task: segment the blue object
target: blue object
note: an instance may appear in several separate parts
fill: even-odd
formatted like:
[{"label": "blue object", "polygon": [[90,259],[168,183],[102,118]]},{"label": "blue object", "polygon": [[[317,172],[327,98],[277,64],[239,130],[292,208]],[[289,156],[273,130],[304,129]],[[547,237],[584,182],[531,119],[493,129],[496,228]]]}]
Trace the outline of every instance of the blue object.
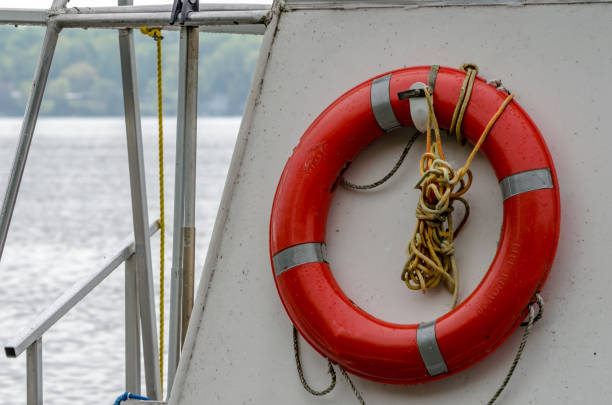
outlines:
[{"label": "blue object", "polygon": [[120,405],[120,403],[129,399],[136,399],[141,400],[150,401],[150,399],[143,396],[142,396],[128,392],[124,392],[123,394],[118,397],[115,401],[113,405]]}]

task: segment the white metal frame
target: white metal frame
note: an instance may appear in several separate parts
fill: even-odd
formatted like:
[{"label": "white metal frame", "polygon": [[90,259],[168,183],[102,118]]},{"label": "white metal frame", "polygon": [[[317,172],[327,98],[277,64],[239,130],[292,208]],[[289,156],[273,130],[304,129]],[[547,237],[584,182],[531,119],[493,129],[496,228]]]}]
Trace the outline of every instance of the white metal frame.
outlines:
[{"label": "white metal frame", "polygon": [[[47,27],[29,98],[16,152],[0,215],[0,259],[4,247],[35,127],[56,44],[62,28],[105,28],[118,29],[126,125],[134,233],[134,240],[124,243],[117,252],[81,281],[76,283],[36,318],[33,324],[4,346],[7,357],[16,357],[27,350],[27,405],[43,404],[42,375],[42,337],[45,332],[96,287],[121,264],[125,262],[125,299],[126,391],[141,393],[140,341],[142,341],[147,396],[152,399],[161,399],[160,373],[158,366],[158,348],[150,245],[149,238],[159,228],[158,221],[149,226],[136,71],[132,28],[145,25],[161,27],[165,29],[179,29],[168,24],[171,6],[132,6],[132,0],[119,0],[118,7],[100,7],[66,8],[67,0],[54,0],[49,10],[16,9],[0,9],[0,24],[23,25],[38,25]],[[197,116],[198,31],[263,34],[270,19],[270,9],[267,5],[215,4],[203,4],[199,12],[191,13],[181,31],[181,50],[178,67],[180,72],[176,165],[175,218],[173,237],[173,254],[168,391],[171,390],[193,302],[195,179]]]}]

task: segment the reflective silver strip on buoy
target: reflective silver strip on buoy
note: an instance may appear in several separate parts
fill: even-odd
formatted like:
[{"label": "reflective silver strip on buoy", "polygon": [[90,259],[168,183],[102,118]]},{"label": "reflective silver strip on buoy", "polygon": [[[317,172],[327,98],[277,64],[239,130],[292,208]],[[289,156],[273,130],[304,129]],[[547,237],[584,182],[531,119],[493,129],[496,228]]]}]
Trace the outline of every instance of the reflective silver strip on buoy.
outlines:
[{"label": "reflective silver strip on buoy", "polygon": [[499,183],[501,188],[503,200],[504,200],[522,193],[542,189],[554,188],[551,172],[549,168],[544,168],[525,171],[511,175],[503,179]]},{"label": "reflective silver strip on buoy", "polygon": [[423,361],[430,376],[435,376],[447,372],[448,370],[447,366],[443,358],[438,346],[435,331],[435,321],[428,322],[419,324],[417,331],[417,344]]},{"label": "reflective silver strip on buoy", "polygon": [[319,262],[327,263],[327,255],[325,243],[304,243],[284,249],[272,257],[276,277],[285,271],[297,266],[308,263]]},{"label": "reflective silver strip on buoy", "polygon": [[373,80],[371,87],[371,105],[376,120],[378,124],[385,132],[400,127],[401,125],[397,119],[391,106],[390,97],[390,85],[391,73]]}]

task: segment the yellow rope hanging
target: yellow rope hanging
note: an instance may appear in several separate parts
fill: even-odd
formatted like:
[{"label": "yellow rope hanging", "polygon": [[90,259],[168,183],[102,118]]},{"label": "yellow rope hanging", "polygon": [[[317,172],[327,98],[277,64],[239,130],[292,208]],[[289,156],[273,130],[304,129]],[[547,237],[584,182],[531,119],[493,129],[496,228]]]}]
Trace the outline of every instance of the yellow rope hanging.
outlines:
[{"label": "yellow rope hanging", "polygon": [[162,107],[163,103],[162,94],[162,63],[161,42],[163,38],[160,29],[156,28],[140,27],[141,33],[151,37],[156,41],[157,59],[157,98],[158,120],[158,150],[159,172],[159,193],[160,215],[159,223],[160,229],[160,291],[159,310],[160,314],[159,349],[159,363],[161,386],[161,393],[163,397],[164,339],[164,275],[165,253],[165,220],[164,197],[163,134],[163,111]]},{"label": "yellow rope hanging", "polygon": [[[427,132],[426,151],[420,159],[419,168],[421,177],[415,187],[421,191],[416,210],[417,223],[407,250],[408,258],[402,272],[401,278],[410,289],[419,290],[425,293],[428,288],[432,288],[443,282],[449,291],[453,293],[453,308],[458,299],[458,280],[457,267],[454,254],[454,239],[469,216],[469,205],[463,197],[471,185],[473,177],[469,166],[495,123],[515,95],[508,96],[491,119],[470,154],[464,166],[455,171],[451,165],[445,160],[438,123],[434,112],[430,91],[426,88],[425,95],[429,109],[427,123]],[[471,66],[468,70],[454,116],[452,125],[459,141],[462,139],[460,128],[477,70]],[[466,207],[466,214],[457,229],[454,228],[452,214],[454,201],[460,201]],[[433,144],[431,132],[433,126],[435,138]]]}]

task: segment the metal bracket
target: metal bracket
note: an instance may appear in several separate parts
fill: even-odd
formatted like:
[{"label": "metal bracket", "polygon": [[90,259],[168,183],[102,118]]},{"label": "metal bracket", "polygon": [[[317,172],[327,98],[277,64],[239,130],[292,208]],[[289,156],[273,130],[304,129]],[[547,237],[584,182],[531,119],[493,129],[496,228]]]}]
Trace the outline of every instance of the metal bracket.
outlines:
[{"label": "metal bracket", "polygon": [[[429,112],[428,104],[425,95],[426,84],[421,82],[414,82],[408,91],[398,93],[398,97],[404,94],[404,99],[408,98],[410,105],[410,112],[413,123],[415,127],[419,132],[424,133],[427,131],[427,124]],[[431,89],[427,90],[431,92]]]},{"label": "metal bracket", "polygon": [[189,13],[199,11],[199,0],[174,0],[171,15],[169,22],[170,25],[174,25],[180,13],[179,25],[184,25]]},{"label": "metal bracket", "polygon": [[403,100],[418,97],[425,97],[425,89],[423,88],[416,88],[405,91],[399,92],[397,93],[398,97],[399,100]]},{"label": "metal bracket", "polygon": [[500,79],[494,79],[492,80],[487,80],[486,83],[487,84],[495,87],[497,89],[495,90],[503,91],[508,94],[511,94],[511,91],[504,86],[503,87],[502,80]]}]

